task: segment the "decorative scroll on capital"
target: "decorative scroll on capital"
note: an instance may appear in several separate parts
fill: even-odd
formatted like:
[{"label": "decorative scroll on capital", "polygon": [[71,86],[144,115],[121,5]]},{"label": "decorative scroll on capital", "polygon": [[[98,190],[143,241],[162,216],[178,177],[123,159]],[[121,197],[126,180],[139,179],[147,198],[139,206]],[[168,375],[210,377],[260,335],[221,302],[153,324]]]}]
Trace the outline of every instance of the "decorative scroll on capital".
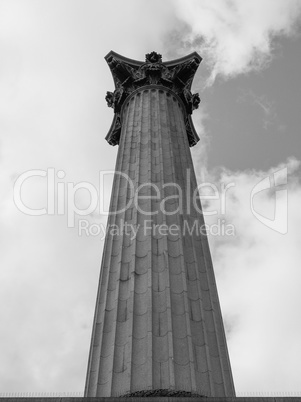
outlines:
[{"label": "decorative scroll on capital", "polygon": [[190,146],[194,145],[200,140],[195,130],[190,116],[194,110],[198,108],[200,101],[199,93],[191,94],[191,85],[196,71],[202,59],[196,52],[180,59],[163,63],[161,55],[153,51],[153,52],[146,54],[145,62],[128,59],[111,51],[105,58],[111,70],[115,84],[115,92],[108,91],[105,98],[108,106],[114,108],[115,116],[112,125],[106,138],[111,145],[115,145],[119,143],[121,128],[121,117],[120,112],[125,99],[134,91],[139,88],[148,85],[157,85],[164,86],[170,89],[182,100],[185,107],[185,120],[186,130]]}]

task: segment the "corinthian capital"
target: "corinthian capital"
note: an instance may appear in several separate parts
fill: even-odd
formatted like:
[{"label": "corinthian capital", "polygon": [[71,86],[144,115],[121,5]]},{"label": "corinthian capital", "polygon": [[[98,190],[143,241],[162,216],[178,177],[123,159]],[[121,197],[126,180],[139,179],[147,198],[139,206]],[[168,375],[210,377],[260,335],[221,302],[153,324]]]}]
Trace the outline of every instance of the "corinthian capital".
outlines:
[{"label": "corinthian capital", "polygon": [[[162,63],[162,56],[154,51],[147,54],[144,62],[126,58],[112,51],[105,57],[110,68],[115,84],[115,88],[114,92],[108,92],[105,98],[109,107],[112,107],[118,118],[114,119],[119,125],[117,130],[120,136],[122,121],[120,112],[123,104],[130,94],[139,88],[146,86],[163,86],[174,92],[182,102],[184,106],[184,119],[187,129],[187,134],[190,146],[196,145],[199,138],[193,126],[191,118],[188,118],[194,110],[198,108],[200,101],[199,94],[191,94],[191,85],[196,71],[202,59],[196,52],[179,59]],[[106,138],[113,146],[119,143],[119,138],[116,134],[116,127],[112,126]],[[110,139],[114,133],[114,141]]]}]

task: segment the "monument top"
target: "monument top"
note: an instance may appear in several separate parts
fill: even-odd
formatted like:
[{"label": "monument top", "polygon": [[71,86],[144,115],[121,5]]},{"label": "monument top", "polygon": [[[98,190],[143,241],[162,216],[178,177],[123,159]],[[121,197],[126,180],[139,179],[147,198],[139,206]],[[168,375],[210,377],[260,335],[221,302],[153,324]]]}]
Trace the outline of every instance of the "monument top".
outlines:
[{"label": "monument top", "polygon": [[[154,71],[159,70],[162,72],[163,79],[170,81],[175,81],[174,84],[178,84],[179,88],[181,86],[181,82],[176,82],[180,79],[183,85],[190,89],[194,75],[198,67],[202,60],[201,56],[196,51],[186,56],[170,61],[162,62],[162,55],[157,53],[154,51],[145,55],[145,61],[139,61],[125,57],[111,50],[105,57],[106,60],[111,70],[116,88],[127,78],[131,76],[135,80],[143,78],[147,75],[146,72],[150,70]],[[165,85],[171,85],[171,82],[165,82]],[[140,84],[136,81],[136,85]]]},{"label": "monument top", "polygon": [[145,61],[139,61],[127,58],[111,51],[105,57],[111,71],[115,85],[115,92],[107,92],[106,99],[108,106],[113,108],[115,113],[114,119],[112,125],[106,138],[111,145],[115,145],[119,143],[122,123],[121,109],[125,101],[132,93],[140,88],[150,86],[160,86],[176,95],[179,101],[182,103],[185,120],[186,130],[190,147],[195,145],[199,140],[191,119],[192,111],[198,108],[200,102],[199,93],[191,94],[191,87],[196,70],[203,59],[195,52],[183,57],[172,61],[162,62],[162,55],[153,51],[150,53],[146,54]]}]

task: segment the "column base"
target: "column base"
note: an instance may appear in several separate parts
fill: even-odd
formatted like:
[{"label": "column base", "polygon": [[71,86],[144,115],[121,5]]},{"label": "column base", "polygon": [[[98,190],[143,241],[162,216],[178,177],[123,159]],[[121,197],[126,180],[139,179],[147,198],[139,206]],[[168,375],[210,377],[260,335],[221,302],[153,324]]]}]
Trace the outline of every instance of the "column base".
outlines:
[{"label": "column base", "polygon": [[142,390],[125,394],[125,395],[120,396],[124,398],[131,397],[162,397],[185,397],[189,398],[193,397],[195,398],[206,397],[205,395],[201,395],[199,394],[181,390],[163,389],[154,389],[150,390]]}]

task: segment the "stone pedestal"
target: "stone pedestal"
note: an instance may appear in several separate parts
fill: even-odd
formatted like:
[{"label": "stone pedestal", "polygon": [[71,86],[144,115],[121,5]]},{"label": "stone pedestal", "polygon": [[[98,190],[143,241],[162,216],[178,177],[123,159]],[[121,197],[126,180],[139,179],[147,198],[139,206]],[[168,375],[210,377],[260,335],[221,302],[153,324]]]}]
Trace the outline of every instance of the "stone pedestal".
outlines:
[{"label": "stone pedestal", "polygon": [[192,96],[190,89],[192,78],[201,59],[196,53],[182,59],[163,64],[159,54],[153,53],[147,57],[146,63],[130,60],[111,52],[106,58],[112,71],[116,87],[115,93],[107,93],[107,102],[115,110],[115,117],[107,139],[112,145],[119,143],[119,147],[108,222],[108,232],[105,243],[92,337],[86,385],[85,396],[103,397],[129,395],[138,391],[147,392],[151,390],[177,390],[205,396],[235,396],[234,389],[216,286],[200,202],[195,191],[197,187],[189,146],[194,145],[198,139],[192,124],[190,115],[199,102],[198,94]]}]

